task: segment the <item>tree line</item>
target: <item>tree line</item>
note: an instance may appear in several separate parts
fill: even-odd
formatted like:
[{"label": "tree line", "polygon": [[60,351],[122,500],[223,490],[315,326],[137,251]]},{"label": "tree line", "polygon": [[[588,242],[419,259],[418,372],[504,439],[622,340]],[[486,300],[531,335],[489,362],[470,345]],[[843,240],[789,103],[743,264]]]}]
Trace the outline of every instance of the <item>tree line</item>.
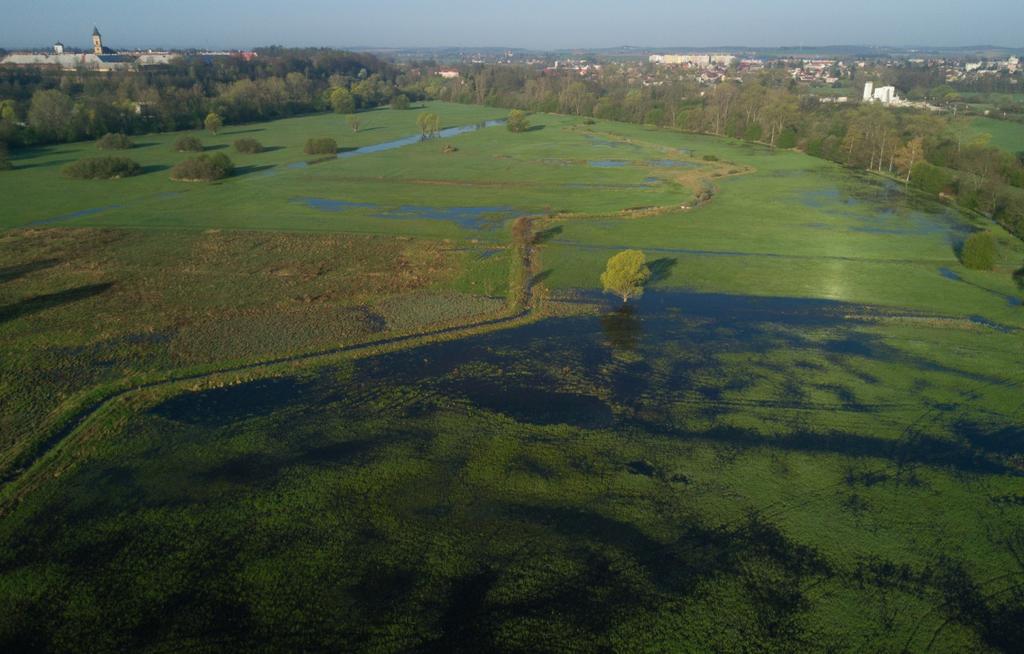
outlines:
[{"label": "tree line", "polygon": [[406,81],[401,69],[372,55],[321,49],[287,49],[275,47],[258,50],[259,56],[250,61],[229,57],[212,59],[184,58],[169,65],[129,72],[66,71],[25,67],[0,67],[0,142],[15,147],[97,138],[108,133],[133,134],[201,128],[207,114],[216,113],[229,123],[256,121],[330,110],[346,113],[391,103]]}]

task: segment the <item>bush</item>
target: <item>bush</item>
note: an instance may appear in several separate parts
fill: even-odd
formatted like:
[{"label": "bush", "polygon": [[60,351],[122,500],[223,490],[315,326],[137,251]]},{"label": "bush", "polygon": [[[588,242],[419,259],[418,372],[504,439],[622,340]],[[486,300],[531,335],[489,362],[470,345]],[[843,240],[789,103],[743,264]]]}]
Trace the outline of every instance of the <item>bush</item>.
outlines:
[{"label": "bush", "polygon": [[13,168],[13,166],[9,158],[8,150],[6,144],[0,141],[0,170],[9,170]]},{"label": "bush", "polygon": [[592,118],[587,117],[589,118],[586,118],[582,121],[584,125],[595,125],[596,121]]},{"label": "bush", "polygon": [[234,166],[230,159],[222,153],[216,153],[211,155],[203,155],[185,160],[173,168],[171,172],[171,179],[181,181],[212,181],[226,178],[234,172]]},{"label": "bush", "polygon": [[81,179],[114,179],[138,175],[142,173],[142,168],[138,163],[128,158],[108,156],[96,158],[83,159],[68,165],[63,169],[63,173],[69,177]]},{"label": "bush", "polygon": [[525,112],[515,109],[510,112],[506,124],[508,131],[515,133],[519,133],[526,132],[529,128],[529,124]]},{"label": "bush", "polygon": [[406,110],[410,109],[411,104],[408,96],[403,94],[399,94],[392,99],[390,105],[392,109],[397,110]]},{"label": "bush", "polygon": [[123,133],[108,133],[98,139],[96,145],[99,150],[119,150],[130,149],[133,145],[130,139]]},{"label": "bush", "polygon": [[320,154],[336,154],[338,149],[337,142],[331,138],[311,138],[305,143],[304,152],[309,155]]},{"label": "bush", "polygon": [[202,142],[197,138],[193,136],[182,136],[175,141],[174,150],[180,152],[202,152],[204,149]]},{"label": "bush", "polygon": [[261,143],[255,139],[249,138],[243,138],[235,141],[233,145],[236,151],[243,154],[256,154],[263,151],[263,147]]},{"label": "bush", "polygon": [[996,244],[990,232],[978,232],[970,236],[965,242],[961,251],[961,261],[966,267],[978,270],[991,270],[995,264],[996,254]]},{"label": "bush", "polygon": [[704,161],[711,162],[715,162],[719,161],[719,158],[715,155],[714,155],[708,154],[710,155],[705,155],[702,157]]},{"label": "bush", "polygon": [[776,146],[781,149],[791,149],[797,146],[797,135],[795,131],[791,129],[786,129],[781,132],[776,142]]},{"label": "bush", "polygon": [[911,174],[911,185],[928,193],[937,195],[943,192],[955,192],[956,181],[953,175],[946,170],[926,162],[919,162],[913,166]]}]

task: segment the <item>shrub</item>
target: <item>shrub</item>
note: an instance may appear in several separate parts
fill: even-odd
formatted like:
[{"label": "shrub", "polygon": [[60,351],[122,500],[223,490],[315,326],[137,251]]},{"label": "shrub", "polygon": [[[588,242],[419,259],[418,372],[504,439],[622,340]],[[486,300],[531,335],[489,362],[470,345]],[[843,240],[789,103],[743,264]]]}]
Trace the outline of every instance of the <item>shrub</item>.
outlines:
[{"label": "shrub", "polygon": [[977,232],[966,239],[961,251],[961,260],[966,267],[978,270],[991,270],[995,264],[996,254],[996,244],[990,232]]},{"label": "shrub", "polygon": [[6,144],[0,141],[0,170],[9,170],[13,168],[13,166],[9,158],[8,150]]},{"label": "shrub", "polygon": [[320,154],[336,154],[338,149],[337,142],[331,138],[312,138],[307,140],[304,148],[304,152],[309,155]]},{"label": "shrub", "polygon": [[709,155],[705,155],[702,157],[704,161],[711,162],[715,162],[719,161],[719,159],[716,155],[710,154]]},{"label": "shrub", "polygon": [[212,181],[226,178],[234,172],[234,166],[230,159],[222,153],[216,153],[211,155],[201,155],[185,160],[173,168],[171,172],[171,179],[181,181]]},{"label": "shrub", "polygon": [[197,138],[193,136],[182,136],[176,140],[174,147],[175,151],[182,152],[202,152],[204,149],[202,142]]},{"label": "shrub", "polygon": [[138,175],[142,173],[142,168],[138,163],[128,158],[108,156],[96,158],[83,159],[68,165],[63,169],[63,173],[69,177],[81,179],[114,179]]},{"label": "shrub", "polygon": [[403,94],[399,94],[394,97],[391,101],[390,105],[392,109],[397,110],[408,110],[411,105],[409,98]]},{"label": "shrub", "polygon": [[255,154],[263,151],[263,146],[258,140],[250,138],[244,138],[234,141],[234,147],[237,152],[244,154]]},{"label": "shrub", "polygon": [[954,190],[956,183],[954,176],[946,170],[926,162],[918,162],[913,167],[911,174],[911,185],[928,193],[937,194]]},{"label": "shrub", "polygon": [[595,125],[597,121],[590,117],[586,118],[582,121],[584,125]]},{"label": "shrub", "polygon": [[514,108],[509,115],[506,124],[507,128],[510,132],[517,133],[526,132],[529,128],[529,123],[524,112]]},{"label": "shrub", "polygon": [[793,149],[797,144],[797,133],[792,129],[786,129],[781,132],[776,143],[777,147],[781,149]]},{"label": "shrub", "polygon": [[119,150],[130,149],[133,145],[130,139],[123,133],[108,133],[98,139],[96,145],[99,150]]}]

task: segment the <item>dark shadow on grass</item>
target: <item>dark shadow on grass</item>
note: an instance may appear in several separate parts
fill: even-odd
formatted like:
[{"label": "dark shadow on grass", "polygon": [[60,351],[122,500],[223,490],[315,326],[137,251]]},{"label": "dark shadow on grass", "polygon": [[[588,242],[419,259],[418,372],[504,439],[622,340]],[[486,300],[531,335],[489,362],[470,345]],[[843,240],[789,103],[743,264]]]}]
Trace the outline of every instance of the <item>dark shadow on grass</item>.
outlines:
[{"label": "dark shadow on grass", "polygon": [[156,142],[146,142],[142,143],[134,143],[130,149],[138,149],[156,146],[156,145],[160,145]]},{"label": "dark shadow on grass", "polygon": [[380,130],[385,128],[379,126],[375,126],[377,127],[362,127],[357,131],[360,133]]},{"label": "dark shadow on grass", "polygon": [[534,244],[542,244],[550,240],[563,233],[564,229],[562,226],[555,226],[536,233],[534,237]]},{"label": "dark shadow on grass", "polygon": [[35,168],[45,168],[65,165],[78,160],[72,158],[70,159],[61,159],[44,162],[24,164],[16,161],[11,161],[14,165],[14,170],[25,170]]},{"label": "dark shadow on grass", "polygon": [[664,257],[650,262],[648,266],[651,272],[650,282],[653,283],[665,280],[671,276],[673,268],[677,265],[678,261],[676,258],[672,258]]},{"label": "dark shadow on grass", "polygon": [[206,151],[221,150],[230,147],[226,144],[217,144],[215,145],[205,145],[202,151]]},{"label": "dark shadow on grass", "polygon": [[27,274],[52,267],[60,263],[60,260],[52,258],[50,259],[42,259],[22,264],[12,266],[0,267],[0,283],[5,283],[19,278]]},{"label": "dark shadow on grass", "polygon": [[151,164],[153,165],[142,166],[142,173],[146,174],[162,172],[171,168],[167,165],[157,164]]},{"label": "dark shadow on grass", "polygon": [[286,146],[265,146],[261,151],[261,153],[266,153],[284,150]]},{"label": "dark shadow on grass", "polygon": [[553,269],[549,269],[538,273],[530,279],[530,284],[531,286],[539,284],[543,282],[550,277],[553,273]]},{"label": "dark shadow on grass", "polygon": [[232,135],[252,133],[261,132],[265,131],[265,128],[250,128],[252,129],[236,130],[228,132],[221,132],[222,135]]},{"label": "dark shadow on grass", "polygon": [[544,125],[533,125],[524,130],[527,132],[535,132],[544,130],[546,126]]},{"label": "dark shadow on grass", "polygon": [[233,176],[238,177],[260,172],[274,168],[274,165],[253,165],[249,166],[240,166],[235,168]]},{"label": "dark shadow on grass", "polygon": [[1013,278],[1019,290],[1024,290],[1024,267],[1021,268],[1013,273]]},{"label": "dark shadow on grass", "polygon": [[98,296],[113,287],[113,283],[102,283],[83,286],[65,290],[50,294],[36,296],[0,308],[0,323],[4,323],[30,314]]}]

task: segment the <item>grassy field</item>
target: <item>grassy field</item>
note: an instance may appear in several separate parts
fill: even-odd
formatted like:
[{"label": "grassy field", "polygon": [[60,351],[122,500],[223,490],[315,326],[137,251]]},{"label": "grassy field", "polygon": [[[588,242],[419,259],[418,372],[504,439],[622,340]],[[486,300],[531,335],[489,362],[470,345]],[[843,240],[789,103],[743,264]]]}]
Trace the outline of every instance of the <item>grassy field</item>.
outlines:
[{"label": "grassy field", "polygon": [[[524,135],[496,127],[398,149],[292,168],[305,137],[335,134],[345,146],[383,142],[412,133],[415,112],[368,113],[363,133],[345,135],[340,117],[319,116],[237,128],[283,149],[264,154],[260,169],[215,185],[176,185],[160,170],[126,181],[60,181],[58,162],[90,152],[86,143],[17,158],[18,171],[1,174],[0,303],[6,430],[41,420],[65,396],[122,377],[321,348],[497,314],[508,278],[510,217],[537,216],[539,263],[535,280],[550,317],[526,326],[247,381],[151,386],[106,405],[37,464],[0,490],[0,498],[25,497],[0,523],[0,648],[63,651],[270,649],[353,651],[1013,651],[1024,638],[1024,415],[1021,293],[1010,276],[1024,261],[1023,245],[987,221],[905,192],[901,186],[795,153],[629,125],[536,114]],[[637,305],[625,309],[598,295],[597,278],[610,254],[630,246],[646,251],[655,276]],[[1000,261],[994,271],[969,271],[957,263],[956,247],[979,228],[997,234]],[[491,109],[433,105],[448,126],[500,116]],[[171,134],[142,138],[147,166],[169,166]],[[116,205],[120,208],[68,217],[71,212]]]},{"label": "grassy field", "polygon": [[971,128],[976,135],[986,134],[990,136],[990,143],[1011,153],[1024,152],[1024,123],[980,117],[972,120]]}]

